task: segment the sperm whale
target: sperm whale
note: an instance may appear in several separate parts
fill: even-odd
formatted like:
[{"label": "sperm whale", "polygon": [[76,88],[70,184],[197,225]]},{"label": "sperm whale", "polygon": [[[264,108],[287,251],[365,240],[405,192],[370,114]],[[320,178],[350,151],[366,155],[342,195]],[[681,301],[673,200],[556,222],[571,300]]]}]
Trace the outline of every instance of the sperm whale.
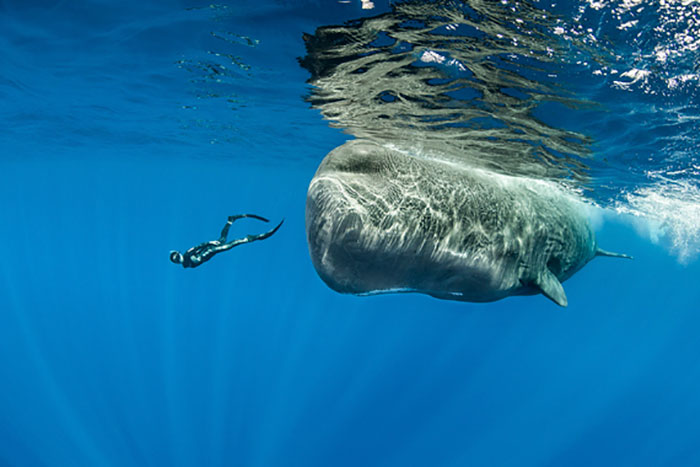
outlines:
[{"label": "sperm whale", "polygon": [[306,233],[312,263],[322,280],[337,292],[364,295],[397,292],[418,292],[442,299],[476,302],[495,301],[509,296],[542,294],[561,306],[567,306],[568,300],[561,284],[596,256],[630,257],[600,249],[581,202],[554,184],[541,180],[513,177],[410,154],[366,140],[354,140],[336,148],[325,157],[309,185],[306,203]]}]

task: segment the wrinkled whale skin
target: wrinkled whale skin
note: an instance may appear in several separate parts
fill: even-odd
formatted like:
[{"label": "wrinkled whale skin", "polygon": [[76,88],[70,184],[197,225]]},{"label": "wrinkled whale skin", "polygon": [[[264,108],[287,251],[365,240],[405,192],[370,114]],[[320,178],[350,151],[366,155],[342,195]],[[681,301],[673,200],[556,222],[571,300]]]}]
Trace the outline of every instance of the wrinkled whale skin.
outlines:
[{"label": "wrinkled whale skin", "polygon": [[542,293],[560,305],[567,306],[567,300],[560,283],[572,276],[598,253],[594,235],[581,203],[553,184],[532,179],[511,177],[409,154],[368,141],[353,140],[331,151],[321,163],[309,186],[306,204],[306,232],[311,259],[319,275],[328,286],[341,293],[368,294],[395,292],[420,292],[437,298],[474,302],[494,301],[510,296]]}]

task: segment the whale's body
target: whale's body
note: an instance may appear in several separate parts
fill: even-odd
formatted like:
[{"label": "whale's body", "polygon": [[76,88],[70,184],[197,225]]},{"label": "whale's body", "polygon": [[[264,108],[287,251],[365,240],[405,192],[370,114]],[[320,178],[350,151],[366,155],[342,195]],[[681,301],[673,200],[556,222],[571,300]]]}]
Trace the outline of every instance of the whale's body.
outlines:
[{"label": "whale's body", "polygon": [[320,277],[333,289],[341,293],[366,294],[397,292],[419,292],[443,299],[477,302],[495,301],[510,296],[542,293],[560,305],[567,306],[567,299],[561,284],[597,255],[621,256],[599,250],[592,230],[581,203],[554,185],[546,182],[507,176],[410,155],[372,142],[355,140],[336,148],[323,160],[309,186],[306,205],[306,230],[311,259]]}]

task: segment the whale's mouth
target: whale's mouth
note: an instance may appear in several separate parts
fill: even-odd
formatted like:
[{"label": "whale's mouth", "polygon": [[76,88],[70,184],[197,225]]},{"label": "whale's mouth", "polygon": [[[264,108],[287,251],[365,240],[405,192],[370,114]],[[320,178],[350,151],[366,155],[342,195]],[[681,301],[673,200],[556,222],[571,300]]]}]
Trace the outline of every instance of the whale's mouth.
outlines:
[{"label": "whale's mouth", "polygon": [[353,294],[359,296],[371,296],[387,294],[402,293],[418,293],[432,296],[438,298],[445,298],[459,300],[465,297],[465,294],[461,292],[444,292],[432,290],[427,290],[416,288],[401,287],[399,288],[379,289]]},{"label": "whale's mouth", "polygon": [[402,293],[420,293],[420,290],[412,288],[401,287],[401,288],[380,289],[357,293],[354,295],[361,296],[372,296],[385,294]]}]

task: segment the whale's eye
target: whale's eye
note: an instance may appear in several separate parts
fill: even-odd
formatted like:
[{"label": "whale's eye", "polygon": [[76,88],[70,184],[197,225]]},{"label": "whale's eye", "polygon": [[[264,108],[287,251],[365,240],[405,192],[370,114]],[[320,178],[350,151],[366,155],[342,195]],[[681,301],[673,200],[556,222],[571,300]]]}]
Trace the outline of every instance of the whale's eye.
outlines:
[{"label": "whale's eye", "polygon": [[562,271],[562,269],[561,260],[557,257],[552,256],[547,263],[547,268],[555,275],[559,275]]}]

